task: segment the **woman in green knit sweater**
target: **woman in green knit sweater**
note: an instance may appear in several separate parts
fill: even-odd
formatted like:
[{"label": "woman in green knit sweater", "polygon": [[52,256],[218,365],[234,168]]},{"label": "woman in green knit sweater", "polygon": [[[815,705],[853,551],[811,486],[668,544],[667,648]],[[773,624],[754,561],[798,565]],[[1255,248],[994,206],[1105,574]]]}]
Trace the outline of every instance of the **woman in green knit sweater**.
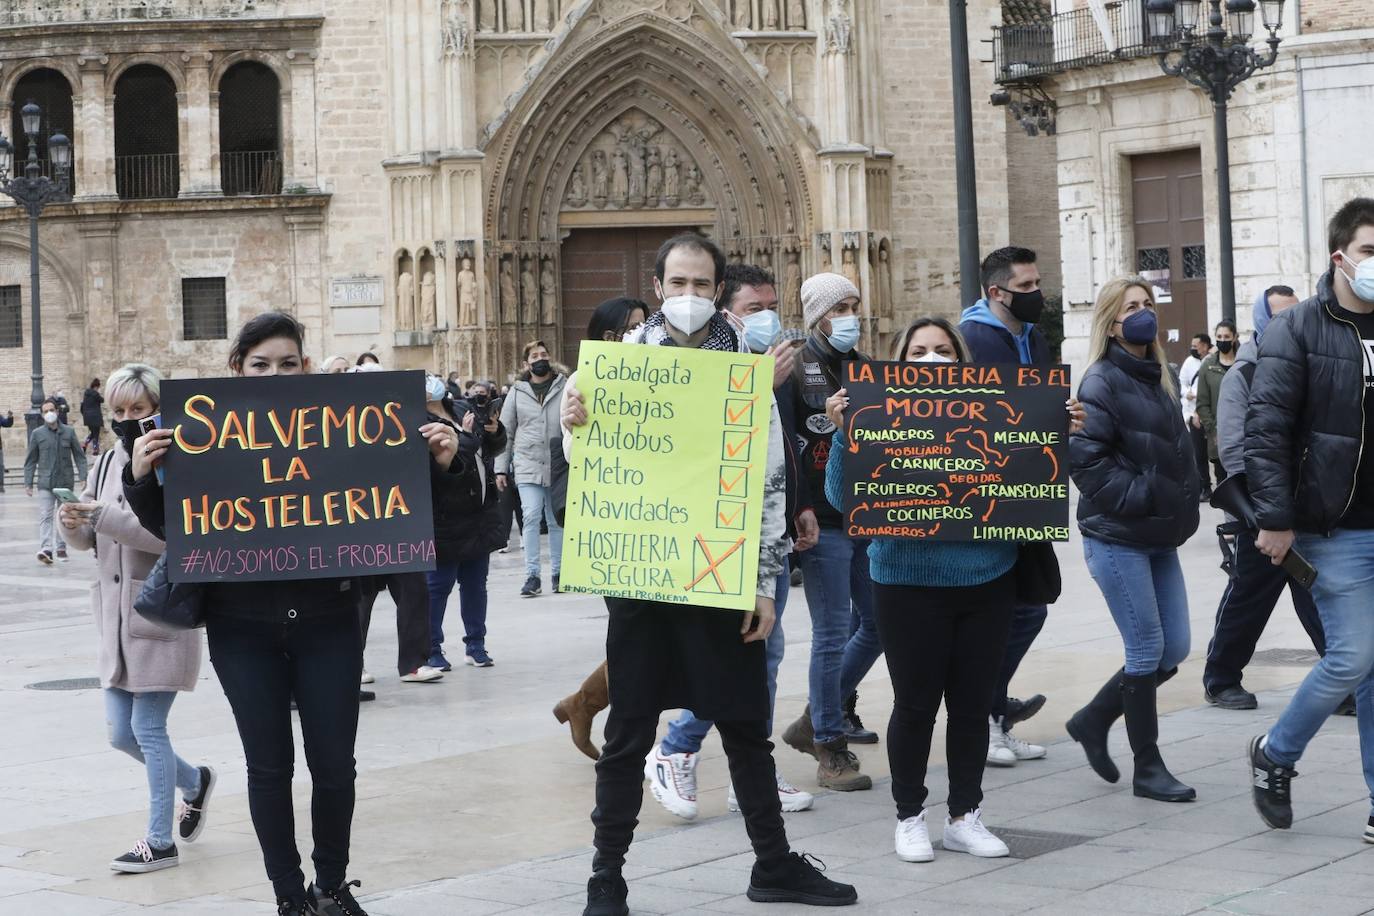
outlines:
[{"label": "woman in green knit sweater", "polygon": [[[981,823],[982,780],[987,754],[987,725],[1016,598],[1012,570],[1017,558],[1016,544],[1003,542],[958,542],[875,537],[868,549],[878,629],[894,692],[894,708],[888,725],[887,746],[898,820],[894,846],[900,860],[926,863],[934,858],[925,818],[926,774],[936,716],[943,699],[947,710],[946,752],[949,778],[948,815],[944,824],[943,849],[987,857],[1007,856],[1008,848]],[[922,318],[914,322],[903,335],[895,358],[906,361],[966,361],[969,352],[958,330],[941,318]],[[842,456],[848,446],[843,415],[850,401],[842,388],[827,403],[827,413],[837,428],[827,467],[826,498],[838,508],[842,503]]]}]

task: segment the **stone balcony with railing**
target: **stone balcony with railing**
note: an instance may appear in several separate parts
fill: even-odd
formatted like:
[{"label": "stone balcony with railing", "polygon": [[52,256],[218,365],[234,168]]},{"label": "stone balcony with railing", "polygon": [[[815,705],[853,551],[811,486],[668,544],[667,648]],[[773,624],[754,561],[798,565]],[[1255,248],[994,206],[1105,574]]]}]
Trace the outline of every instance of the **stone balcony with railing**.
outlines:
[{"label": "stone balcony with railing", "polygon": [[268,18],[319,14],[322,7],[321,0],[0,0],[0,27],[43,25],[95,22]]},{"label": "stone balcony with railing", "polygon": [[1153,42],[1150,38],[1145,12],[1146,0],[1110,0],[1096,16],[1088,7],[1051,14],[1045,9],[1043,15],[1022,16],[1016,22],[993,28],[993,48],[994,78],[1000,84],[1008,86],[1035,82],[1067,71],[1116,63],[1149,56],[1173,44]]}]

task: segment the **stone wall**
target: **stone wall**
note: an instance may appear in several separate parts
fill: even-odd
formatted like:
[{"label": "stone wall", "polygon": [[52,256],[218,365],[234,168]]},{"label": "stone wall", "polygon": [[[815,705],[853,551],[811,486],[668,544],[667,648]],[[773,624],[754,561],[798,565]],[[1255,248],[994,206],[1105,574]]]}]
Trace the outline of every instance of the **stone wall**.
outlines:
[{"label": "stone wall", "polygon": [[[1344,30],[1367,29],[1374,27],[1374,21],[1371,17],[1371,6],[1368,0],[1302,0],[1300,10],[1302,21],[1301,25],[1303,33],[1322,32],[1332,32]],[[1285,18],[1291,20],[1294,13],[1290,2],[1285,10]]]},{"label": "stone wall", "polygon": [[1052,135],[1028,136],[1018,121],[1008,112],[1006,117],[1007,145],[1006,177],[1008,188],[1008,243],[1030,248],[1037,252],[1043,288],[1048,296],[1060,293],[1063,284],[1060,245],[1060,217],[1057,186],[1057,137]]}]

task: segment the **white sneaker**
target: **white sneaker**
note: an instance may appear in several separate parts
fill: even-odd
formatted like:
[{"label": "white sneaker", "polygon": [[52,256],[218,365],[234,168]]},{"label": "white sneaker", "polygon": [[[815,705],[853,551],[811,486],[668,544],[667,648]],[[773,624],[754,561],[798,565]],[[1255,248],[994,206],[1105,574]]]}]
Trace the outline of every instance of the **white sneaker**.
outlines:
[{"label": "white sneaker", "polygon": [[[782,811],[786,813],[793,813],[809,810],[814,802],[814,796],[793,786],[780,774],[776,774],[776,780]],[[727,800],[727,810],[733,813],[740,811],[733,783],[730,784]]]},{"label": "white sneaker", "polygon": [[986,762],[989,766],[1004,767],[1010,767],[1015,765],[1018,759],[1017,755],[1007,742],[1007,735],[1003,731],[997,718],[989,717],[989,744]]},{"label": "white sneaker", "polygon": [[401,681],[409,683],[426,683],[438,681],[444,677],[443,672],[427,665],[422,665],[413,671],[400,677]]},{"label": "white sneaker", "polygon": [[899,859],[908,862],[929,862],[934,860],[934,852],[929,836],[925,811],[919,815],[901,820],[897,825],[895,837],[895,850]]},{"label": "white sneaker", "polygon": [[946,816],[943,837],[943,848],[949,851],[965,852],[978,857],[993,858],[1009,856],[1009,850],[1005,843],[990,832],[981,822],[981,809],[975,809],[958,822],[953,822]]},{"label": "white sneaker", "polygon": [[365,669],[361,673],[361,684],[365,685],[374,683],[376,678]]},{"label": "white sneaker", "polygon": [[1046,747],[1021,740],[1008,732],[1003,732],[1003,742],[1013,753],[1017,761],[1041,759],[1046,758],[1047,752]]},{"label": "white sneaker", "polygon": [[646,758],[645,771],[653,796],[669,813],[686,820],[694,820],[697,815],[697,785],[695,775],[697,754],[662,754],[660,745],[656,745]]}]

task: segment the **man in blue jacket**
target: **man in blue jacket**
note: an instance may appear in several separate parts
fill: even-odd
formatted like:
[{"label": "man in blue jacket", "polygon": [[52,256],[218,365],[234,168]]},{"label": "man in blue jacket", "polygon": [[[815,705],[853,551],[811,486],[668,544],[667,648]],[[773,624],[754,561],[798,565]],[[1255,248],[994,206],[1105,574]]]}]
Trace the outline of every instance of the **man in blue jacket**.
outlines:
[{"label": "man in blue jacket", "polygon": [[[975,362],[992,363],[1049,364],[1053,361],[1048,343],[1036,326],[1045,305],[1034,250],[1011,246],[992,251],[981,264],[981,282],[985,297],[963,311],[959,327]],[[998,682],[989,730],[988,765],[1011,766],[1022,760],[1045,757],[1046,748],[1025,742],[1009,734],[1012,726],[1037,714],[1047,699],[1039,693],[1024,701],[1007,697],[1010,681],[1047,619],[1047,607],[1043,605],[1017,606]]]}]

